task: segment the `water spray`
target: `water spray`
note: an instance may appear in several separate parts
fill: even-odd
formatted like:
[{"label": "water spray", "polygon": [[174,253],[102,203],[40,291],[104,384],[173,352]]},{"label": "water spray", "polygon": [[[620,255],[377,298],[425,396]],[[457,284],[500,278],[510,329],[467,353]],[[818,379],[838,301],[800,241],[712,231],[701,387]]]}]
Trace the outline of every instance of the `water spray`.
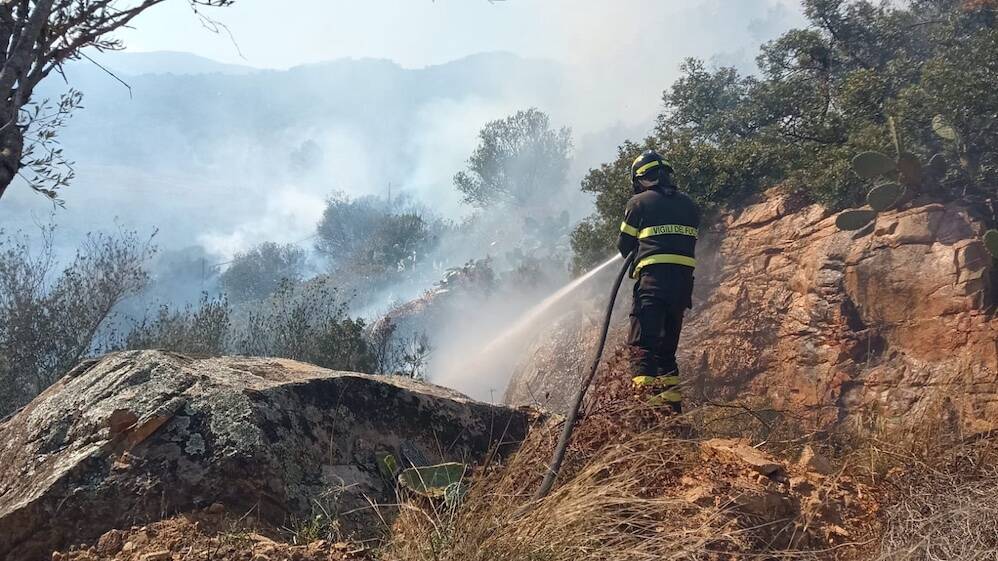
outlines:
[{"label": "water spray", "polygon": [[568,444],[570,440],[586,393],[594,378],[603,354],[617,294],[624,277],[634,259],[635,254],[633,253],[628,256],[616,278],[610,296],[604,319],[600,336],[590,371],[583,381],[579,388],[573,405],[568,415],[562,432],[551,459],[548,470],[540,486],[533,497],[533,502],[542,499],[550,492],[558,475],[565,456]]}]

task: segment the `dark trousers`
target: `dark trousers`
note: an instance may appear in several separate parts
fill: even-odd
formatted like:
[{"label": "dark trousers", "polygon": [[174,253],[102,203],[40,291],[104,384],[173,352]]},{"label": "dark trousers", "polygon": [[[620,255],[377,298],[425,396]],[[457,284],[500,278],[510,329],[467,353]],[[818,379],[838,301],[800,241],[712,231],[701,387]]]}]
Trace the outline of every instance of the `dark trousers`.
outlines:
[{"label": "dark trousers", "polygon": [[630,331],[628,341],[631,347],[632,365],[632,376],[661,376],[678,374],[676,354],[688,297],[676,298],[674,294],[668,294],[649,286],[650,283],[640,281],[635,284],[632,310],[630,316]]}]

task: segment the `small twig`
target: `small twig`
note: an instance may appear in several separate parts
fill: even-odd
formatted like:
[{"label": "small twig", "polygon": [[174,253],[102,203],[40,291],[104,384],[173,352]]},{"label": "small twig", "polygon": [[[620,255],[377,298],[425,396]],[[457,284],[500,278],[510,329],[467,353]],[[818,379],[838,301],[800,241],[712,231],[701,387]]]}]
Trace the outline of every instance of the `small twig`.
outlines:
[{"label": "small twig", "polygon": [[130,85],[107,68],[96,61],[85,53],[79,51],[79,55],[95,65],[117,81],[126,87],[129,93],[129,98],[132,99],[132,89]]}]

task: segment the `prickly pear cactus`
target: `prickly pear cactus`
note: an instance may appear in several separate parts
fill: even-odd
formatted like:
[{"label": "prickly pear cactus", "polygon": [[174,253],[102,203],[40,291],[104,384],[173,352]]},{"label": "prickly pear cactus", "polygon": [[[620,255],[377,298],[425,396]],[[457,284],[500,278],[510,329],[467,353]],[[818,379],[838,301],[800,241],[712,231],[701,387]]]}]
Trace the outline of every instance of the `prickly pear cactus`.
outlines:
[{"label": "prickly pear cactus", "polygon": [[[880,183],[868,192],[867,202],[871,210],[861,209],[854,209],[843,212],[836,219],[836,226],[845,231],[860,230],[876,218],[877,213],[887,211],[897,206],[907,192],[918,193],[923,189],[926,175],[933,181],[945,175],[947,167],[946,158],[941,154],[935,154],[925,167],[917,156],[904,150],[895,120],[891,116],[888,123],[897,155],[896,159],[877,151],[868,151],[857,154],[852,160],[853,169],[858,176],[865,179],[877,179],[895,172],[897,180]],[[939,114],[932,120],[932,126],[937,135],[945,139],[955,140],[957,136],[955,129]]]},{"label": "prickly pear cactus", "polygon": [[399,481],[403,486],[420,495],[432,498],[445,497],[450,487],[461,482],[467,469],[467,465],[460,463],[446,463],[429,466],[415,467],[403,470],[399,477]]},{"label": "prickly pear cactus", "polygon": [[379,471],[384,478],[391,480],[398,471],[398,463],[394,455],[389,453],[384,453],[377,456],[377,462]]},{"label": "prickly pear cactus", "polygon": [[948,121],[941,115],[936,115],[932,121],[932,128],[936,135],[945,140],[954,141],[957,139],[957,133],[954,127],[948,123]]},{"label": "prickly pear cactus", "polygon": [[902,184],[909,186],[919,186],[922,182],[923,172],[922,165],[918,158],[910,153],[906,152],[900,154],[897,161],[897,169],[899,173],[899,178]]},{"label": "prickly pear cactus", "polygon": [[839,214],[836,218],[835,224],[840,230],[849,231],[859,230],[866,226],[876,218],[877,212],[872,210],[860,209],[847,210]]},{"label": "prickly pear cactus", "polygon": [[998,259],[998,230],[993,229],[986,232],[983,239],[985,246],[994,259]]},{"label": "prickly pear cactus", "polygon": [[900,184],[893,182],[886,182],[875,187],[868,193],[867,202],[874,212],[883,212],[892,209],[905,193],[905,188]]},{"label": "prickly pear cactus", "polygon": [[873,179],[895,170],[897,166],[895,160],[880,152],[874,151],[869,151],[858,154],[854,157],[852,161],[853,168],[860,177],[867,179]]}]

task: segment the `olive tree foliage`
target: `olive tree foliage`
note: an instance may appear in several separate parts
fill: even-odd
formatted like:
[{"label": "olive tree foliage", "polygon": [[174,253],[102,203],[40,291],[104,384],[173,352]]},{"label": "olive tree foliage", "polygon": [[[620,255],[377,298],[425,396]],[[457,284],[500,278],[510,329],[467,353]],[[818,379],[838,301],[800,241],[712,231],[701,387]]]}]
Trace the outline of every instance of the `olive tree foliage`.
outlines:
[{"label": "olive tree foliage", "polygon": [[265,242],[244,252],[237,253],[228,267],[219,277],[220,287],[234,303],[260,299],[272,294],[283,282],[297,283],[302,279],[306,261],[306,252],[293,244],[280,244],[273,242]]},{"label": "olive tree foliage", "polygon": [[[893,121],[904,150],[923,162],[940,153],[949,164],[942,179],[925,189],[937,198],[963,197],[982,205],[998,196],[998,58],[997,3],[991,0],[911,0],[889,3],[860,0],[802,0],[809,27],[789,31],[759,48],[757,76],[741,76],[734,68],[709,68],[702,61],[690,59],[683,64],[681,76],[663,95],[664,108],[650,138],[622,144],[616,159],[590,171],[581,188],[596,196],[596,211],[573,232],[575,270],[585,270],[610,255],[626,199],[630,196],[629,164],[643,149],[656,148],[672,163],[680,186],[708,209],[739,205],[769,187],[781,185],[835,209],[860,203],[870,186],[851,169],[851,159],[867,149],[896,155],[897,147],[889,123]],[[951,140],[933,132],[933,121],[941,118],[956,131]]]},{"label": "olive tree foliage", "polygon": [[569,238],[572,228],[569,211],[565,207],[565,195],[568,188],[567,173],[571,162],[572,142],[570,128],[553,128],[548,115],[534,107],[485,124],[479,133],[479,142],[468,159],[466,169],[457,173],[454,178],[455,187],[463,196],[464,202],[477,210],[458,228],[467,232],[461,236],[469,244],[476,244],[497,259],[496,265],[504,269],[534,270],[546,278],[563,277],[567,271],[567,259],[570,255]]},{"label": "olive tree foliage", "polygon": [[348,317],[348,299],[342,297],[339,289],[330,283],[329,279],[320,277],[300,284],[283,283],[273,294],[243,310],[232,335],[234,352],[245,355],[281,357],[308,362],[331,369],[370,372],[374,370],[374,356],[365,332],[365,321]]},{"label": "olive tree foliage", "polygon": [[474,207],[485,208],[504,203],[520,207],[526,207],[545,200],[551,192],[559,190],[564,185],[572,147],[571,132],[568,128],[552,129],[549,117],[535,108],[519,111],[512,116],[487,123],[479,133],[479,144],[469,159],[467,169],[456,174],[454,178],[455,187],[464,195],[464,201]]},{"label": "olive tree foliage", "polygon": [[[72,171],[57,142],[56,132],[71,112],[81,104],[81,94],[71,90],[56,102],[34,99],[33,94],[37,85],[54,71],[60,72],[65,62],[85,56],[81,51],[90,48],[99,51],[121,49],[121,43],[108,35],[130,24],[135,17],[165,0],[6,0],[0,3],[0,42],[2,62],[0,69],[0,199],[18,174],[32,188],[56,201],[59,189],[67,185],[72,178]],[[186,0],[196,12],[201,7],[230,5],[234,0]]]},{"label": "olive tree foliage", "polygon": [[159,349],[201,356],[220,356],[226,353],[229,335],[231,308],[224,296],[210,297],[205,293],[196,307],[189,304],[180,309],[174,309],[167,305],[161,305],[153,316],[147,315],[135,325],[125,337],[123,346],[127,349]]},{"label": "olive tree foliage", "polygon": [[422,262],[437,245],[441,236],[450,227],[444,221],[434,218],[430,212],[411,203],[405,198],[390,201],[374,196],[352,198],[342,194],[335,194],[329,198],[316,232],[316,250],[325,257],[329,265],[330,273],[342,279],[350,279],[359,287],[379,286],[393,281]]},{"label": "olive tree foliage", "polygon": [[154,250],[148,242],[141,241],[134,232],[121,232],[113,235],[93,234],[87,236],[73,259],[60,268],[53,250],[52,229],[47,228],[41,248],[35,252],[22,236],[0,234],[0,416],[24,404],[54,382],[86,356],[111,349],[117,344],[117,335],[107,329],[116,318],[115,308],[123,300],[140,292],[148,280],[143,266]]}]

